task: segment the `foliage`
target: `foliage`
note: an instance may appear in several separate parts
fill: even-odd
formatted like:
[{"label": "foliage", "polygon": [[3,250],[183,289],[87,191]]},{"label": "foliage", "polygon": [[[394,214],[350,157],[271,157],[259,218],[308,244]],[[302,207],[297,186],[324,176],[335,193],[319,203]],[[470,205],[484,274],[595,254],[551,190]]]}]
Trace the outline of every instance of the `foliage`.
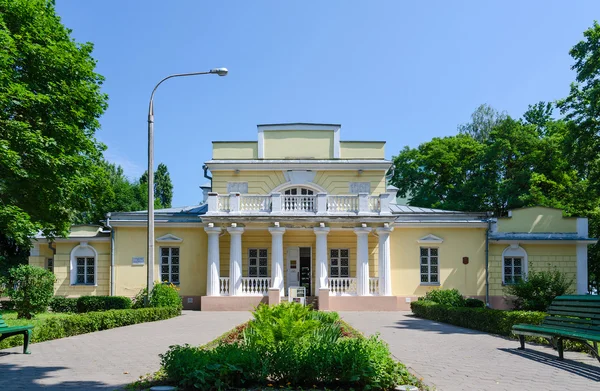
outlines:
[{"label": "foliage", "polygon": [[[160,308],[148,308],[135,310],[131,309],[119,310],[112,310],[100,312],[91,312],[83,314],[70,315],[56,314],[60,316],[50,316],[34,327],[33,331],[32,342],[39,342],[82,334],[130,325],[167,319],[177,316],[181,314],[181,309],[172,307],[164,307]],[[23,336],[14,336],[0,342],[0,349],[22,345],[23,341]],[[9,320],[8,324],[13,325]]]},{"label": "foliage", "polygon": [[147,307],[146,304],[147,288],[142,288],[136,295],[133,300],[132,308],[137,309]]},{"label": "foliage", "polygon": [[457,126],[459,133],[468,135],[480,142],[486,141],[491,132],[497,125],[508,117],[505,112],[499,112],[488,104],[482,104],[471,114],[471,122]]},{"label": "foliage", "polygon": [[0,40],[2,48],[0,54],[0,163],[0,232],[19,246],[27,247],[31,236],[41,229],[49,237],[67,232],[71,222],[73,210],[83,210],[88,201],[104,147],[94,136],[99,126],[98,119],[107,108],[107,96],[99,90],[104,78],[95,72],[96,61],[91,57],[92,43],[77,44],[70,36],[70,31],[62,25],[51,0],[0,0]]},{"label": "foliage", "polygon": [[6,310],[11,311],[15,309],[15,302],[11,300],[0,300],[0,310]]},{"label": "foliage", "polygon": [[132,302],[130,298],[121,296],[82,296],[77,299],[77,312],[82,313],[120,309],[130,309],[132,306]]},{"label": "foliage", "polygon": [[504,288],[506,294],[515,298],[510,300],[516,310],[537,311],[546,311],[555,297],[567,294],[572,293],[571,287],[573,283],[573,278],[569,279],[565,274],[560,272],[557,268],[551,271],[529,271],[526,279],[519,280],[517,283],[508,285]]},{"label": "foliage", "polygon": [[454,307],[460,307],[465,306],[465,300],[461,294],[457,289],[436,289],[429,291],[425,294],[424,299],[440,304],[446,305]]},{"label": "foliage", "polygon": [[418,380],[392,358],[387,345],[376,336],[365,338],[361,336],[348,338],[329,334],[332,327],[340,325],[337,313],[321,313],[294,303],[284,303],[277,306],[259,306],[247,328],[241,328],[245,338],[241,341],[230,341],[227,335],[220,338],[221,343],[209,343],[210,349],[187,346],[173,346],[161,357],[162,367],[168,381],[181,387],[205,390],[277,386],[289,388],[313,388],[318,387],[346,389],[390,389],[399,384],[419,384]]},{"label": "foliage", "polygon": [[55,296],[50,300],[49,307],[50,311],[57,313],[74,313],[78,312],[77,307],[78,298],[71,298]]},{"label": "foliage", "polygon": [[55,276],[49,271],[43,268],[27,265],[20,265],[10,269],[9,273],[8,290],[8,294],[13,301],[19,318],[31,319],[37,313],[45,312],[53,295],[54,289]]},{"label": "foliage", "polygon": [[[20,264],[28,264],[29,250],[30,250],[29,246],[24,245],[20,245],[12,238],[7,236],[5,232],[0,232],[0,284],[1,286],[3,277],[7,277],[9,269]],[[2,288],[0,285],[0,296],[2,296]]]},{"label": "foliage", "polygon": [[485,307],[485,303],[481,300],[473,298],[468,298],[465,300],[464,307],[473,308],[481,308]]},{"label": "foliage", "polygon": [[182,300],[178,293],[179,289],[178,287],[171,283],[156,283],[152,289],[149,301],[151,307],[175,307],[182,308]]},{"label": "foliage", "polygon": [[[173,195],[173,187],[166,164],[160,163],[154,173],[154,186],[155,208],[170,208]],[[144,189],[142,194],[139,196],[144,200],[146,205],[148,201],[147,194],[148,173],[145,171],[140,178],[139,182],[140,190]]]}]

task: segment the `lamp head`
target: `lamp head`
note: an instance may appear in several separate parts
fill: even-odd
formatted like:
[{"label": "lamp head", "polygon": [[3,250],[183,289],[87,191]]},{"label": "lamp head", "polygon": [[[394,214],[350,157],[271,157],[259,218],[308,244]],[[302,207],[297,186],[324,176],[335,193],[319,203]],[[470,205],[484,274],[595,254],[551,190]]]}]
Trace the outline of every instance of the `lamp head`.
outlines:
[{"label": "lamp head", "polygon": [[227,68],[214,68],[210,70],[211,75],[212,74],[216,74],[220,76],[225,76],[229,73],[228,72]]}]

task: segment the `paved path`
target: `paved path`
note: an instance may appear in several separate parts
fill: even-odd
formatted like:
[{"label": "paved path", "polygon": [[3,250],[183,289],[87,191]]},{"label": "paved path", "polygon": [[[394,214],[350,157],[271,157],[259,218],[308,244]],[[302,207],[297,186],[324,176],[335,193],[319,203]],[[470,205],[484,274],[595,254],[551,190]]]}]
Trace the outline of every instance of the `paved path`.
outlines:
[{"label": "paved path", "polygon": [[250,312],[212,312],[184,311],[182,316],[167,320],[124,327],[30,345],[31,355],[21,355],[22,347],[0,350],[0,390],[42,390],[47,391],[70,390],[114,390],[134,381],[141,376],[159,369],[159,354],[165,352],[170,345],[189,343],[193,345],[205,344],[251,317]]},{"label": "paved path", "polygon": [[494,336],[484,333],[412,317],[411,313],[387,312],[341,312],[342,317],[353,326],[369,335],[379,332],[384,340],[389,343],[393,355],[410,368],[412,372],[423,378],[426,383],[438,390],[445,391],[466,390],[470,391],[505,390],[533,391],[600,390],[600,365],[597,360],[583,353],[565,352],[565,361],[558,361],[556,352],[549,347],[526,345],[526,351],[517,350],[518,341]]}]

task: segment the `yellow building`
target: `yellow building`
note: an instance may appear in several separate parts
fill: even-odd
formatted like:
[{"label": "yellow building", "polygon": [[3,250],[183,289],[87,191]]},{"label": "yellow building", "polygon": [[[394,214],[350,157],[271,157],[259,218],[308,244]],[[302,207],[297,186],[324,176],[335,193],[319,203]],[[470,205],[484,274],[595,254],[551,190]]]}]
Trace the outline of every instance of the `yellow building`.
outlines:
[{"label": "yellow building", "polygon": [[[258,125],[258,141],[213,141],[213,157],[203,166],[211,184],[204,186],[205,202],[201,205],[155,211],[155,260],[150,278],[179,285],[185,308],[208,310],[249,309],[261,302],[275,303],[287,299],[291,288],[303,286],[309,299],[316,300],[322,310],[406,310],[410,302],[433,288],[456,288],[466,296],[483,299],[494,307],[504,307],[503,287],[525,276],[528,270],[559,269],[574,279],[574,290],[582,294],[587,291],[587,246],[596,242],[588,237],[587,218],[565,218],[560,210],[538,207],[514,210],[505,218],[495,218],[486,214],[447,211],[396,204],[396,188],[386,185],[386,175],[392,164],[384,155],[385,142],[340,141],[340,124],[287,124]],[[69,237],[50,242],[38,237],[31,252],[30,263],[52,269],[56,275],[56,294],[65,296],[94,295],[135,296],[147,283],[146,240],[147,212],[110,213],[102,226],[74,226]]]}]

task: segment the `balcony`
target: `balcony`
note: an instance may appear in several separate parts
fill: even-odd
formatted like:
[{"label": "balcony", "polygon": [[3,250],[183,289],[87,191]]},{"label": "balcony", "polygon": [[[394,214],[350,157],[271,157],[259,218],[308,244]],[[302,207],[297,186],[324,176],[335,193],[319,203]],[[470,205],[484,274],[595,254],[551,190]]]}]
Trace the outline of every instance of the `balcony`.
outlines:
[{"label": "balcony", "polygon": [[359,215],[390,215],[389,203],[391,194],[385,193],[373,196],[366,193],[362,193],[351,195],[329,195],[325,193],[319,193],[315,195],[283,195],[277,191],[266,195],[255,195],[236,193],[223,194],[209,193],[207,202],[208,206],[207,216],[240,215],[340,215],[346,216]]}]

